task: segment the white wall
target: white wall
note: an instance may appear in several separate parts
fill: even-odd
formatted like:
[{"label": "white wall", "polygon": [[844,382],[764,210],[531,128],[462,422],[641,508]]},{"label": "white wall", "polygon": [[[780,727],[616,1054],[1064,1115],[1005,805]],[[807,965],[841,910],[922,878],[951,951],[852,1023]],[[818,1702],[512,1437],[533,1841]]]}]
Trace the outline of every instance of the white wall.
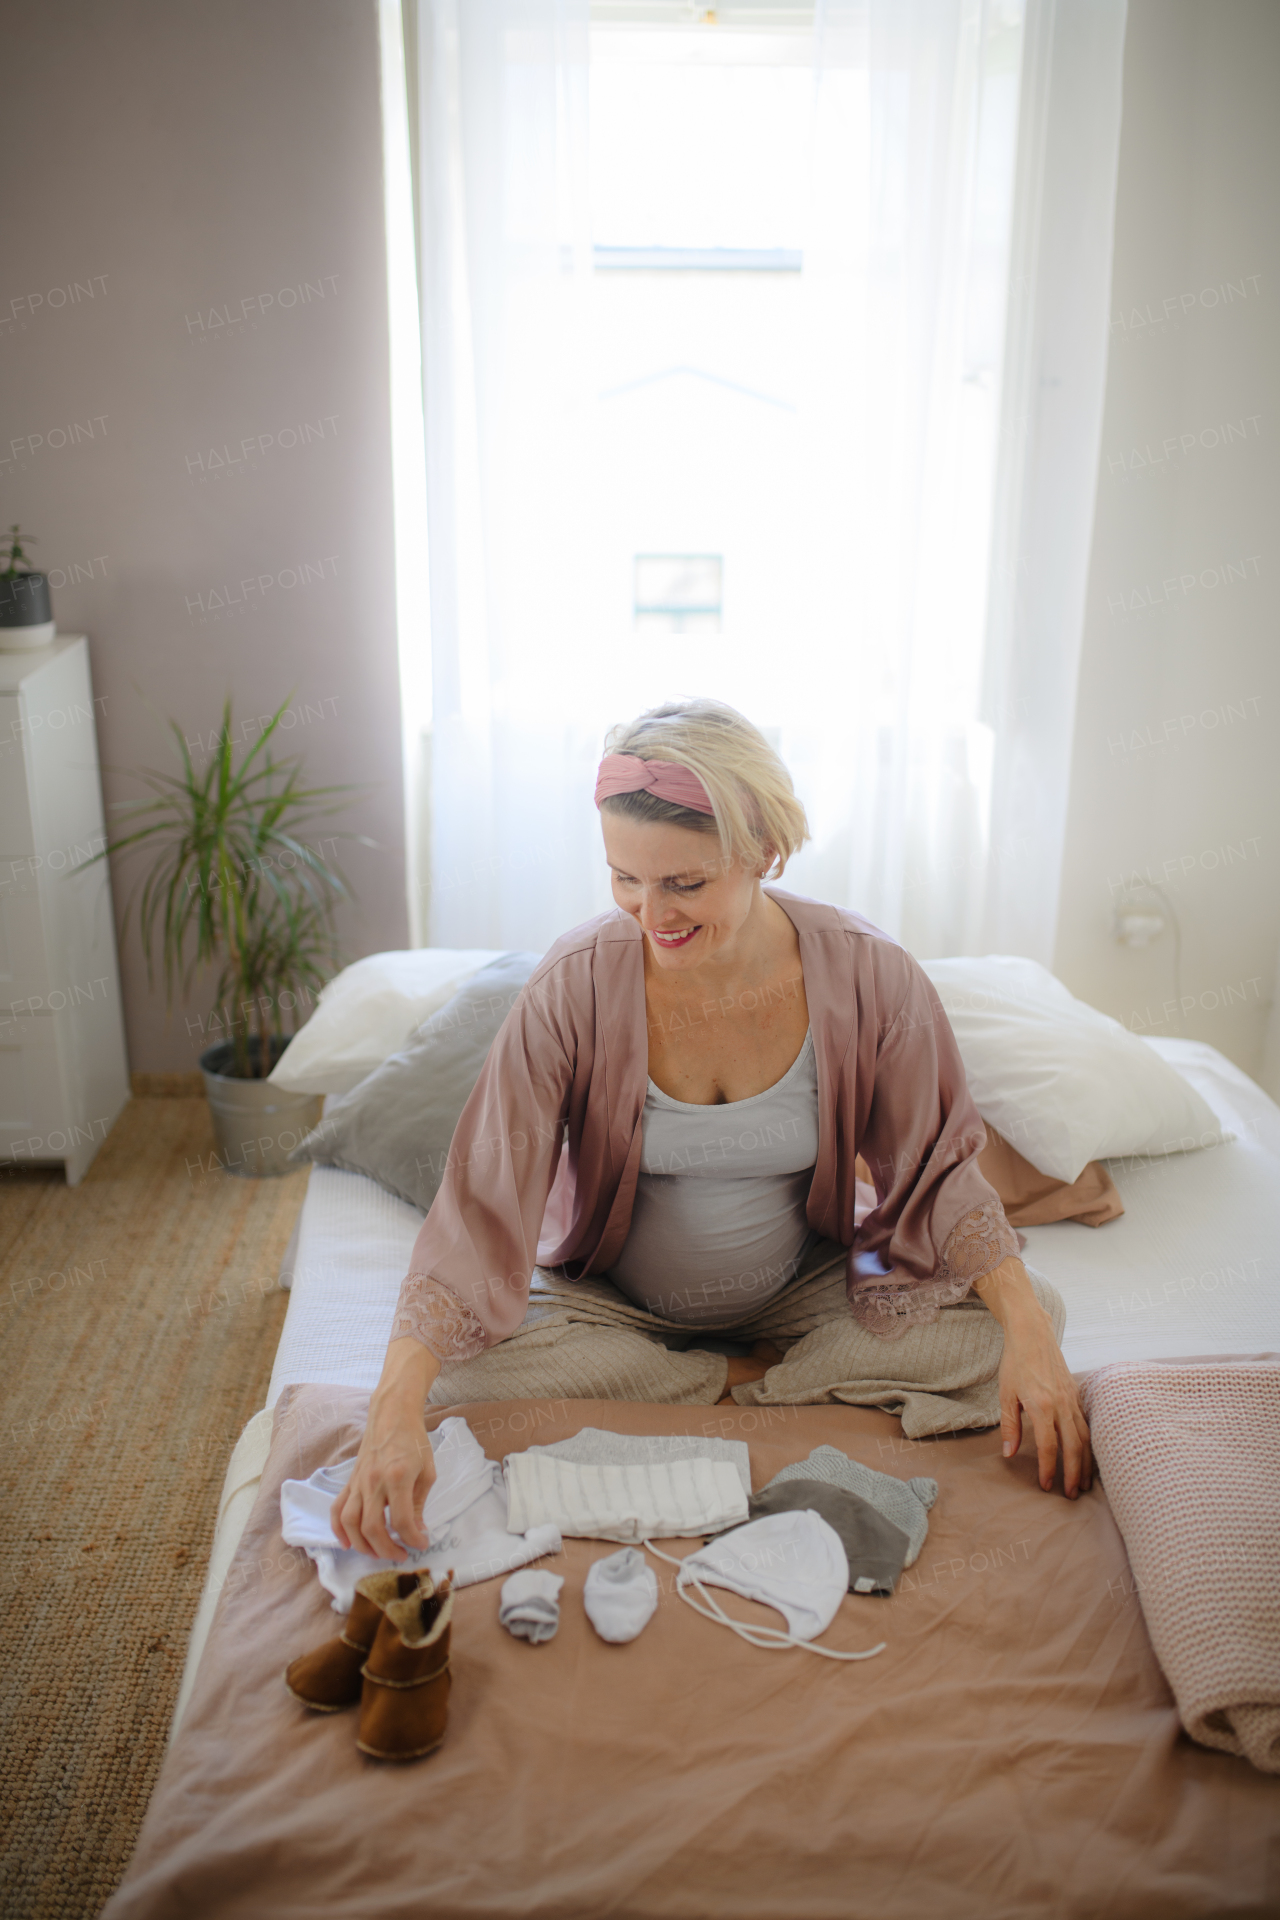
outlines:
[{"label": "white wall", "polygon": [[[1280,7],[1268,0],[1130,0],[1113,283],[1113,324],[1055,968],[1074,992],[1138,1030],[1209,1040],[1249,1072],[1259,1073],[1280,937],[1280,594],[1277,328],[1280,312],[1277,182],[1280,178]],[[1138,878],[1162,885],[1182,927],[1179,994],[1175,1000],[1173,934],[1137,951],[1116,943],[1109,922],[1126,883]]]},{"label": "white wall", "polygon": [[[344,856],[360,904],[342,922],[349,955],[407,944],[393,570],[378,28],[375,0],[97,0],[47,0],[7,13],[4,47],[9,84],[0,136],[7,192],[0,316],[0,524],[18,520],[40,537],[35,559],[51,573],[59,627],[89,634],[108,803],[139,796],[131,769],[172,764],[163,718],[174,715],[193,742],[216,729],[225,693],[246,722],[293,696],[291,743],[304,749],[313,782],[367,782],[368,792],[343,823],[380,843]],[[122,953],[131,1066],[136,1070],[191,1069],[200,1046],[200,998],[169,1022],[132,939]],[[129,890],[116,872],[117,909]]]}]

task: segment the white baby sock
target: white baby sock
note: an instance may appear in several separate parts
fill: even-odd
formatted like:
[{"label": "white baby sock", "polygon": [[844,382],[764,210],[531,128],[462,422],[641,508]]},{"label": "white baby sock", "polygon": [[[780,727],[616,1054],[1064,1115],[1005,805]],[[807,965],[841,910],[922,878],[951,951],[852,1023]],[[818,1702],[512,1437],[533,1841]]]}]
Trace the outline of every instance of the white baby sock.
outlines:
[{"label": "white baby sock", "polygon": [[629,1642],[638,1636],[657,1608],[658,1590],[656,1577],[639,1548],[629,1547],[591,1565],[584,1587],[584,1603],[588,1616],[600,1637],[608,1642],[618,1644]]},{"label": "white baby sock", "polygon": [[539,1645],[553,1638],[559,1626],[559,1596],[564,1579],[544,1570],[525,1568],[509,1576],[501,1589],[499,1620],[509,1633]]}]

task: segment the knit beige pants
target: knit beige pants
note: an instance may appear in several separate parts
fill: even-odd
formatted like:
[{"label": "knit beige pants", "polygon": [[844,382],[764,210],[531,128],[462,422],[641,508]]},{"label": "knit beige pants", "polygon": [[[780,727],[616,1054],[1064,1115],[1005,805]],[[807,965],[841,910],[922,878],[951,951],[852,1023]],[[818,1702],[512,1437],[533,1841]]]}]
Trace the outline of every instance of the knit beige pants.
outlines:
[{"label": "knit beige pants", "polygon": [[[973,1294],[892,1342],[869,1332],[851,1317],[845,1295],[845,1250],[823,1240],[817,1244],[793,1281],[749,1319],[716,1332],[739,1340],[770,1340],[785,1356],[759,1380],[732,1389],[738,1405],[781,1406],[833,1402],[880,1407],[899,1414],[907,1438],[999,1424],[998,1372],[1004,1340],[998,1322]],[[433,1405],[461,1405],[512,1399],[610,1399],[667,1404],[712,1405],[725,1391],[728,1363],[723,1356],[696,1347],[697,1333],[635,1306],[607,1280],[570,1281],[538,1268],[535,1272],[525,1321],[509,1338],[469,1360],[444,1364],[430,1394]],[[1060,1344],[1066,1322],[1062,1298],[1043,1275],[1027,1270]],[[664,1346],[661,1335],[690,1338],[684,1352]]]}]

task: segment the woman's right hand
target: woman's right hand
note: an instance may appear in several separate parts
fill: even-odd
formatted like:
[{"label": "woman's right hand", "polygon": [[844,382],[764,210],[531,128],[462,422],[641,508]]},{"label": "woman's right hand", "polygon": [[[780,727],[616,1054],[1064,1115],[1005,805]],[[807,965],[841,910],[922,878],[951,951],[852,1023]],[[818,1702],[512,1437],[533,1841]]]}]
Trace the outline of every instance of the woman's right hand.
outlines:
[{"label": "woman's right hand", "polygon": [[[406,1549],[423,1550],[429,1543],[422,1521],[423,1506],[436,1476],[432,1449],[425,1426],[424,1403],[441,1364],[431,1351],[410,1337],[391,1342],[381,1380],[373,1396],[354,1471],[347,1487],[331,1504],[331,1525],[341,1545],[396,1562],[407,1557]],[[386,1510],[390,1508],[390,1524],[406,1545],[399,1546],[388,1531]]]}]

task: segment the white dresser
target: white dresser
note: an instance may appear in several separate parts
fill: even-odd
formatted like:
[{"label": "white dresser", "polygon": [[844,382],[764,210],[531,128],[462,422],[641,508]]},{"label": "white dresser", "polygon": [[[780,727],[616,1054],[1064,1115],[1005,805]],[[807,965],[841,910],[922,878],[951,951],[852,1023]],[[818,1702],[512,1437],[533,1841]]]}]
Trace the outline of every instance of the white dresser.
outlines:
[{"label": "white dresser", "polygon": [[69,1185],[79,1182],[130,1094],[108,863],[86,864],[104,845],[105,829],[87,639],[68,635],[36,650],[0,652],[0,1171],[12,1165],[63,1163]]}]

